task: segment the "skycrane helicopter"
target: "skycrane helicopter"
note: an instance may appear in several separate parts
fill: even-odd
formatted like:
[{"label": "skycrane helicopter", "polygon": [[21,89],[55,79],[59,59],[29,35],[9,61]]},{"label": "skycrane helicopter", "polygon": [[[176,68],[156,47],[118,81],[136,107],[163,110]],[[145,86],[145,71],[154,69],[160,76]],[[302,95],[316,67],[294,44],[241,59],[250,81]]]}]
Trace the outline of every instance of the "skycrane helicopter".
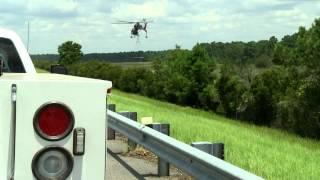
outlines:
[{"label": "skycrane helicopter", "polygon": [[145,31],[146,35],[145,34],[145,38],[148,38],[147,31],[147,25],[148,23],[152,23],[154,21],[147,21],[146,19],[142,19],[142,21],[132,22],[134,21],[118,21],[114,23],[111,24],[134,24],[133,28],[131,30],[131,36],[130,36],[131,38],[138,37],[139,37],[139,31],[141,30]]}]

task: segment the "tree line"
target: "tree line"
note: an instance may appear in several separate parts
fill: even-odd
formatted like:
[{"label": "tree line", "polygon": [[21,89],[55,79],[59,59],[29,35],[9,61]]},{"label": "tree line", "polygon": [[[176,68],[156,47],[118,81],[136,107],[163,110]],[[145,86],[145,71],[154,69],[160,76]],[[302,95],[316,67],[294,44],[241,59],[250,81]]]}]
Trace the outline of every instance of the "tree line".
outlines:
[{"label": "tree line", "polygon": [[[82,61],[98,60],[112,63],[123,62],[141,62],[152,61],[153,57],[158,56],[156,57],[163,56],[168,51],[133,51],[131,52],[126,52],[106,53],[92,53],[84,54],[81,58]],[[61,55],[57,54],[34,54],[30,57],[34,60],[38,61],[43,60],[54,61],[58,61]]]},{"label": "tree line", "polygon": [[[192,50],[185,50],[178,46],[174,50],[170,50],[160,56],[154,56],[152,68],[123,68],[100,61],[90,61],[68,64],[69,71],[72,75],[112,80],[115,87],[126,92],[138,93],[146,96],[182,105],[186,105],[219,113],[231,118],[260,125],[284,129],[305,137],[320,138],[320,19],[316,19],[309,30],[301,26],[296,34],[284,36],[279,42],[274,36],[264,41],[252,42],[210,43],[196,44]],[[43,64],[37,62],[38,66],[47,69]]]}]

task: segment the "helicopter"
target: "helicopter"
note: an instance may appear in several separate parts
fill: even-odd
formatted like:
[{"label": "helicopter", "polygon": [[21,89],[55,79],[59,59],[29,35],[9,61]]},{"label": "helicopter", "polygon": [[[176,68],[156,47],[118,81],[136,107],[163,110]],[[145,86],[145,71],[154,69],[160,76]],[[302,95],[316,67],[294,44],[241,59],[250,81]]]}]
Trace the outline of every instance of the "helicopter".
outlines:
[{"label": "helicopter", "polygon": [[154,21],[148,21],[145,19],[140,20],[142,21],[135,21],[137,22],[131,21],[118,21],[114,23],[111,24],[134,24],[133,28],[131,30],[131,36],[130,36],[131,38],[138,37],[139,37],[139,31],[141,30],[145,31],[146,35],[145,34],[145,38],[148,38],[147,31],[147,25],[148,23],[152,23]]}]

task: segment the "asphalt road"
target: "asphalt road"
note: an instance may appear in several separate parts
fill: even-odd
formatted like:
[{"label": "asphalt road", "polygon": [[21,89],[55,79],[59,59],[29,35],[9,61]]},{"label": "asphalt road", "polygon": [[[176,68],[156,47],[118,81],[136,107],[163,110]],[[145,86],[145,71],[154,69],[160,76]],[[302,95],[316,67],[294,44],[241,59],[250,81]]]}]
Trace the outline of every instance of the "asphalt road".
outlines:
[{"label": "asphalt road", "polygon": [[128,150],[127,144],[122,141],[118,140],[108,140],[107,145],[108,149],[107,160],[107,179],[115,180],[119,180],[150,179],[176,179],[174,180],[181,179],[190,179],[174,168],[170,168],[170,176],[164,177],[157,177],[157,163],[139,158],[135,157],[130,157],[122,154]]}]

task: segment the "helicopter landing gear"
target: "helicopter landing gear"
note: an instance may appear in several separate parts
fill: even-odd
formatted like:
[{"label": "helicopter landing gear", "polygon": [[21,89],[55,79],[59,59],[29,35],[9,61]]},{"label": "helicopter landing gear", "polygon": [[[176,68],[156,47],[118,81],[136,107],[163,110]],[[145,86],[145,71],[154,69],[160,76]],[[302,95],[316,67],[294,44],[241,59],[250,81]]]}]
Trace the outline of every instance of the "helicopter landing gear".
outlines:
[{"label": "helicopter landing gear", "polygon": [[144,29],[145,33],[146,33],[145,38],[148,38],[148,34],[146,29]]}]

